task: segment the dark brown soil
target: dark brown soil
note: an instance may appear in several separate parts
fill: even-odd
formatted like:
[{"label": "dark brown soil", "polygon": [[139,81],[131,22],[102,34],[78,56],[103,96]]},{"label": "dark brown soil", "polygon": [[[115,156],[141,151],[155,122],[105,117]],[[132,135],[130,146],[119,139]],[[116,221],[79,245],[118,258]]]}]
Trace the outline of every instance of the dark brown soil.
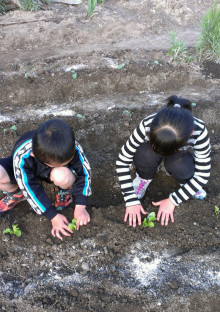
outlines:
[{"label": "dark brown soil", "polygon": [[[190,55],[195,55],[194,47],[198,31],[198,21],[213,1],[167,1],[163,0],[147,1],[115,1],[111,0],[97,7],[97,15],[89,22],[83,6],[69,6],[53,4],[38,12],[13,11],[0,18],[0,50],[0,76],[1,90],[0,109],[1,157],[6,157],[21,134],[36,127],[44,120],[56,116],[67,121],[75,131],[77,140],[81,143],[91,164],[93,193],[88,208],[92,221],[70,237],[60,241],[51,236],[51,222],[33,212],[25,201],[9,213],[0,218],[0,233],[6,228],[18,223],[22,231],[22,237],[0,235],[0,311],[15,312],[91,311],[124,312],[174,312],[215,312],[219,310],[220,266],[219,256],[220,220],[214,213],[215,204],[220,207],[219,176],[220,170],[219,109],[220,93],[218,64],[203,60],[187,63],[183,58],[176,63],[166,54],[168,33],[173,30],[177,31],[187,43]],[[211,177],[206,189],[208,196],[204,201],[190,200],[175,209],[175,223],[163,228],[158,222],[153,228],[131,228],[123,222],[125,209],[115,170],[115,161],[121,147],[141,119],[160,108],[168,96],[175,94],[191,99],[196,105],[193,112],[195,116],[205,121],[210,134],[213,149]],[[179,185],[163,171],[159,171],[143,200],[143,206],[149,212],[158,210],[150,202],[162,199]],[[53,187],[44,184],[49,196],[54,199]],[[73,215],[73,206],[63,213],[71,220]],[[77,73],[77,79],[73,79],[71,69]],[[13,125],[18,126],[16,131],[10,129]]]}]

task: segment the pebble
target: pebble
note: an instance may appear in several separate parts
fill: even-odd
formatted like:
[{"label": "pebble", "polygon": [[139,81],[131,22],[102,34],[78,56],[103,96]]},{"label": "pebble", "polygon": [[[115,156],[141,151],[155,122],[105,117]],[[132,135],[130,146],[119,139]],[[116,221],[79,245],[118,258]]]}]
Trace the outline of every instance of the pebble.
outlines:
[{"label": "pebble", "polygon": [[6,242],[10,241],[10,236],[8,235],[3,235],[2,237],[2,241]]},{"label": "pebble", "polygon": [[84,261],[81,265],[81,268],[85,271],[89,271],[90,270],[89,265],[85,262]]}]

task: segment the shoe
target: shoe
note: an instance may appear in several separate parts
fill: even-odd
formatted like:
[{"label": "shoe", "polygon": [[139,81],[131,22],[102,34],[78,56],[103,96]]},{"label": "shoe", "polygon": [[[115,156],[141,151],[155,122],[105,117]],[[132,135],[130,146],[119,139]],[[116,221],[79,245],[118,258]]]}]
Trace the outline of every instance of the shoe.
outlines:
[{"label": "shoe", "polygon": [[56,199],[55,203],[55,207],[57,211],[61,211],[68,207],[71,203],[72,203],[73,199],[71,192],[72,191],[72,187],[66,190],[64,190],[58,187],[55,187]]},{"label": "shoe", "polygon": [[199,199],[202,200],[207,196],[206,192],[202,189],[198,191],[194,194],[196,195],[193,195],[194,200],[195,199]]},{"label": "shoe", "polygon": [[4,192],[6,191],[2,192],[7,195],[2,199],[0,201],[0,215],[8,212],[16,206],[20,202],[25,200],[25,198],[22,192],[20,191],[16,193]]},{"label": "shoe", "polygon": [[136,178],[133,181],[133,186],[136,194],[138,198],[139,199],[140,199],[144,196],[148,186],[152,180],[147,180],[140,178],[140,177],[137,172],[136,174]]}]

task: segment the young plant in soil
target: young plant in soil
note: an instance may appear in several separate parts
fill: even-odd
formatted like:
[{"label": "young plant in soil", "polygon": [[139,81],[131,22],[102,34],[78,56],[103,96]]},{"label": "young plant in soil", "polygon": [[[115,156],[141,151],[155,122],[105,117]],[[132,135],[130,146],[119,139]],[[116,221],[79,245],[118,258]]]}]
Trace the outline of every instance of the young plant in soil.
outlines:
[{"label": "young plant in soil", "polygon": [[12,229],[8,228],[6,228],[3,232],[3,234],[8,234],[15,235],[19,237],[21,236],[21,231],[18,226],[18,224],[16,225],[12,225]]},{"label": "young plant in soil", "polygon": [[5,0],[0,0],[0,15],[2,15],[6,13],[6,7],[4,1]]},{"label": "young plant in soil", "polygon": [[219,62],[220,60],[220,8],[217,3],[220,1],[215,0],[214,2],[214,6],[212,9],[210,8],[204,17],[200,24],[201,30],[201,32],[198,39],[197,45],[197,49],[200,53],[200,59],[202,54],[208,59],[215,60],[213,61]]},{"label": "young plant in soil", "polygon": [[219,214],[219,210],[220,210],[218,206],[215,206],[214,212],[215,212],[216,217],[217,219]]},{"label": "young plant in soil", "polygon": [[154,221],[156,221],[157,220],[155,212],[150,212],[152,213],[148,214],[149,215],[145,218],[144,219],[142,223],[142,227],[144,228],[146,227],[150,227],[150,228],[154,227]]},{"label": "young plant in soil", "polygon": [[86,5],[85,8],[89,16],[90,21],[94,15],[98,13],[94,13],[95,7],[96,9],[97,1],[98,0],[88,0],[88,8]]},{"label": "young plant in soil", "polygon": [[175,32],[171,32],[170,37],[171,37],[169,43],[170,43],[170,47],[167,54],[172,56],[174,60],[177,60],[181,58],[186,52],[185,44],[183,40],[180,40]]},{"label": "young plant in soil", "polygon": [[74,218],[71,223],[70,222],[68,226],[71,230],[75,231],[76,229],[76,219]]}]

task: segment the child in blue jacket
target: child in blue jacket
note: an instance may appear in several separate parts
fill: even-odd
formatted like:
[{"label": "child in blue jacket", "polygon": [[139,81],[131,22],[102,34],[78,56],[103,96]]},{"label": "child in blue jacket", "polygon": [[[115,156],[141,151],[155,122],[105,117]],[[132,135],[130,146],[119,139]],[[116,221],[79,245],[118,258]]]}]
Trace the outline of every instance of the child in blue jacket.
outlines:
[{"label": "child in blue jacket", "polygon": [[[16,142],[12,153],[9,157],[0,159],[0,188],[6,195],[0,202],[0,213],[4,213],[9,211],[14,208],[17,204],[26,199],[36,213],[46,216],[52,222],[52,236],[62,239],[61,234],[68,236],[73,232],[68,227],[69,222],[66,217],[58,212],[62,210],[70,205],[74,196],[75,200],[75,205],[74,216],[77,221],[77,230],[81,225],[85,225],[91,220],[86,208],[88,197],[91,193],[91,171],[90,166],[81,146],[75,139],[74,133],[68,124],[61,120],[57,119],[53,119],[45,122],[39,126],[37,130],[31,131],[26,133]],[[54,207],[39,181],[44,181],[55,184],[56,199]]]}]

